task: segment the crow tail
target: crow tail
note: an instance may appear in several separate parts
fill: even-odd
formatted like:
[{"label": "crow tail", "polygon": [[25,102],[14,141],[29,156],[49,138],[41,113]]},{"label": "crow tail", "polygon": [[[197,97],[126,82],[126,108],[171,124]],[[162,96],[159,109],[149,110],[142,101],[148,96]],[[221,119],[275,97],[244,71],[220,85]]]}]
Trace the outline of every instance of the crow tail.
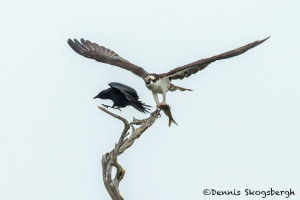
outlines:
[{"label": "crow tail", "polygon": [[139,111],[145,114],[150,112],[150,108],[152,107],[140,101],[134,101],[136,102],[132,102],[132,106],[135,108]]}]

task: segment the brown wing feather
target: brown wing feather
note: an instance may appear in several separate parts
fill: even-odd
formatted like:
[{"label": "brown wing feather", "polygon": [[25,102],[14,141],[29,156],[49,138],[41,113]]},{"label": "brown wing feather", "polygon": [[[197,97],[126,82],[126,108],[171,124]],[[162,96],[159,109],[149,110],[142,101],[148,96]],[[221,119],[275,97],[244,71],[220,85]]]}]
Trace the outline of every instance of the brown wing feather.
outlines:
[{"label": "brown wing feather", "polygon": [[131,63],[125,59],[121,57],[113,51],[97,44],[91,42],[87,40],[81,39],[81,42],[75,39],[74,40],[68,39],[68,43],[73,50],[79,54],[85,57],[89,58],[94,59],[97,61],[117,66],[130,71],[138,76],[142,77],[143,78],[148,75],[148,72],[146,71],[142,68]]},{"label": "brown wing feather", "polygon": [[198,72],[199,71],[203,69],[211,63],[217,60],[220,60],[230,58],[239,55],[256,46],[262,43],[269,38],[269,37],[262,40],[259,40],[238,48],[218,55],[208,58],[199,60],[195,62],[179,67],[176,68],[172,70],[167,73],[159,74],[160,77],[167,77],[171,80],[174,79],[182,79]]}]

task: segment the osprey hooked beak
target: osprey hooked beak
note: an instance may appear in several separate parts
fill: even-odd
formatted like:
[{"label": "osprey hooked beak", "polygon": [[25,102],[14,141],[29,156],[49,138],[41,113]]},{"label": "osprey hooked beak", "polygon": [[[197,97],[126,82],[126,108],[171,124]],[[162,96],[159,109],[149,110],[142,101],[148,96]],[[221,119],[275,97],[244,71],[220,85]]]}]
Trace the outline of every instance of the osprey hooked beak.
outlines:
[{"label": "osprey hooked beak", "polygon": [[158,80],[157,79],[154,75],[150,75],[148,76],[144,79],[146,84],[146,86],[148,86],[152,83],[154,83]]}]

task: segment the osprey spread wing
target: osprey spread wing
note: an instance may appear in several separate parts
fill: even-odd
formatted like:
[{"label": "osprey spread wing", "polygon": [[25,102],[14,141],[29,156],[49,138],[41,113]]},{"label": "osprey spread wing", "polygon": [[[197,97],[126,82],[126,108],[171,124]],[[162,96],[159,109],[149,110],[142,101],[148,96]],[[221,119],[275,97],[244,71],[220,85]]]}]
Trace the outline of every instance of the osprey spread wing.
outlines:
[{"label": "osprey spread wing", "polygon": [[69,39],[68,43],[73,50],[79,54],[85,57],[89,58],[94,59],[97,61],[117,66],[130,71],[138,76],[142,77],[143,78],[149,73],[144,70],[144,69],[133,64],[121,57],[113,51],[97,44],[95,43],[91,43],[91,42],[87,40],[81,39],[81,44],[78,40],[74,39],[74,41],[73,41]]},{"label": "osprey spread wing", "polygon": [[133,64],[128,61],[109,49],[87,40],[81,39],[81,42],[75,39],[74,40],[69,39],[68,43],[73,50],[79,54],[85,57],[93,59],[97,61],[120,67],[130,71],[136,75],[140,77],[145,81],[146,87],[152,91],[156,104],[159,104],[159,102],[157,94],[159,93],[163,95],[163,104],[166,100],[166,93],[169,91],[182,90],[180,91],[189,90],[181,87],[176,86],[171,84],[171,80],[176,79],[182,79],[190,76],[194,74],[203,69],[211,63],[215,61],[230,58],[239,55],[256,46],[262,43],[270,37],[261,40],[256,41],[235,49],[224,53],[207,58],[199,60],[183,66],[174,69],[166,73],[158,74],[153,73],[149,73],[141,67]]}]

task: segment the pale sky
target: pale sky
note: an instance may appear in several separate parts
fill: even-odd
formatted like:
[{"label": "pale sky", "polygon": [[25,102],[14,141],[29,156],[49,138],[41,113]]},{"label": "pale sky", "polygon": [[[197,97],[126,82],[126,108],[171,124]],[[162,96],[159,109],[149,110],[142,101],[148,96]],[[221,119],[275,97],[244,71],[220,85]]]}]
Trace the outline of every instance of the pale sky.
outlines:
[{"label": "pale sky", "polygon": [[[1,39],[0,56],[1,123],[0,130],[0,200],[84,200],[110,199],[102,181],[101,156],[113,148],[123,129],[122,123],[96,108],[103,103],[112,105],[110,101],[92,99],[99,91],[108,88],[108,82],[118,81],[135,88],[143,102],[155,106],[151,91],[146,88],[142,79],[125,70],[88,59],[76,54],[67,44],[67,38],[83,38],[107,47],[126,59],[150,72],[162,73],[182,65],[236,48],[251,42],[271,36],[269,40],[240,56],[215,62],[204,70],[186,79],[173,82],[177,85],[195,90],[191,92],[168,92],[166,101],[172,108],[173,117],[179,125],[168,128],[168,119],[164,115],[118,159],[126,172],[119,189],[126,200],[163,200],[256,199],[262,198],[245,196],[243,192],[240,196],[203,196],[203,189],[229,190],[238,189],[268,190],[272,187],[277,190],[294,190],[297,196],[290,199],[300,198],[300,161],[299,156],[300,124],[300,66],[299,55],[300,51],[299,0],[264,0],[156,1],[104,1],[100,0],[72,1],[45,0],[9,1],[0,0],[0,33]],[[113,111],[129,120],[148,117],[129,107],[120,112]],[[285,199],[272,196],[267,199]]]}]

